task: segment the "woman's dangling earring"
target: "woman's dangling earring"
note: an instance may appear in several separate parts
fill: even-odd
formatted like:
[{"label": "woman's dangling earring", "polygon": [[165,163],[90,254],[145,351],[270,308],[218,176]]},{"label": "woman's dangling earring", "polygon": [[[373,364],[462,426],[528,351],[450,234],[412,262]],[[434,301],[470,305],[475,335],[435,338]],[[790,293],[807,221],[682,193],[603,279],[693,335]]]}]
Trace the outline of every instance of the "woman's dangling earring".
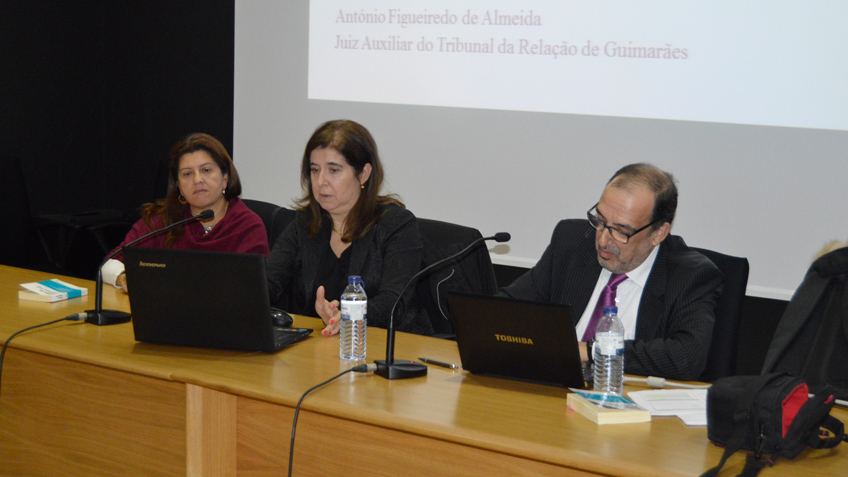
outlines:
[{"label": "woman's dangling earring", "polygon": [[187,200],[185,198],[181,193],[178,198],[180,204],[184,205],[187,204]]}]

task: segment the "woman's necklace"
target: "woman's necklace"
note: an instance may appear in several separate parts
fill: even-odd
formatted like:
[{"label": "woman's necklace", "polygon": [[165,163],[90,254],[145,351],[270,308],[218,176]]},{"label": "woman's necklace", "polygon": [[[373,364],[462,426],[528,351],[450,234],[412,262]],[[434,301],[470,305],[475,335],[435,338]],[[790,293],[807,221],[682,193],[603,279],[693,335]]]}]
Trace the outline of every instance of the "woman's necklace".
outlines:
[{"label": "woman's necklace", "polygon": [[[204,231],[204,235],[208,234],[213,229],[214,225],[203,225]],[[228,209],[228,202],[225,202],[223,212],[221,215],[221,219],[225,216]],[[220,222],[220,219],[217,221]]]}]

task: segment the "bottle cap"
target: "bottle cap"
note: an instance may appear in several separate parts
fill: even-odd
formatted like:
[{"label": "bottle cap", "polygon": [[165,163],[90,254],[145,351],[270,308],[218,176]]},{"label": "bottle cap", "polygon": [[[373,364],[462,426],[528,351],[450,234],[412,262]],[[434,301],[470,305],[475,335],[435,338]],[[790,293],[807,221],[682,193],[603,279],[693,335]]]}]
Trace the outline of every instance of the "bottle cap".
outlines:
[{"label": "bottle cap", "polygon": [[603,312],[603,314],[613,314],[617,315],[617,306],[605,306]]}]

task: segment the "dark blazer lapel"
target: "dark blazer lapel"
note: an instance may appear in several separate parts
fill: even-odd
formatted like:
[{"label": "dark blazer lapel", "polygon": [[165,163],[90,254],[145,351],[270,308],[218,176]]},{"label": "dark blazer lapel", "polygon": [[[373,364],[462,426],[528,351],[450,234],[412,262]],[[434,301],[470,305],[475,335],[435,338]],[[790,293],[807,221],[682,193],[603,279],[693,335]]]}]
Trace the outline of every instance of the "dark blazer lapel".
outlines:
[{"label": "dark blazer lapel", "polygon": [[376,228],[373,225],[362,239],[353,241],[351,245],[351,253],[349,269],[350,273],[356,273],[360,275],[364,275],[364,269],[369,250],[374,239]]},{"label": "dark blazer lapel", "polygon": [[321,250],[322,246],[328,246],[331,232],[331,227],[325,222],[320,231],[312,238],[306,241],[301,245],[304,249],[303,258],[303,266],[301,272],[303,275],[304,290],[306,303],[313,302],[315,299],[312,293],[315,288],[315,282],[317,273],[322,255]]},{"label": "dark blazer lapel", "polygon": [[666,314],[665,305],[665,295],[668,269],[667,264],[669,251],[667,246],[664,242],[659,245],[660,248],[647,282],[643,291],[638,312],[636,335],[636,339],[647,339],[658,335],[657,328],[661,325]]},{"label": "dark blazer lapel", "polygon": [[570,304],[572,308],[572,318],[575,324],[579,321],[587,306],[602,269],[598,261],[594,243],[594,231],[590,234],[580,235],[581,247],[580,255],[575,262],[573,269],[566,272],[568,275],[567,280],[573,281],[573,285],[559,287],[564,291],[571,294],[565,297],[559,302]]}]

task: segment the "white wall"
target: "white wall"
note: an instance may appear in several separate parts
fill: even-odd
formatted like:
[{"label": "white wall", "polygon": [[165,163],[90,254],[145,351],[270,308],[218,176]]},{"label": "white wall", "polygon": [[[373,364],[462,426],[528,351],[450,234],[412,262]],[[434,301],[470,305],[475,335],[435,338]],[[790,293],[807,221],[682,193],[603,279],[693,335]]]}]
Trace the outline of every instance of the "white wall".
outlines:
[{"label": "white wall", "polygon": [[[680,200],[674,231],[691,244],[750,259],[749,295],[788,299],[802,278],[815,252],[831,239],[848,239],[848,209],[844,200],[848,175],[848,132],[841,131],[609,117],[307,100],[309,1],[236,0],[234,157],[245,187],[244,196],[288,205],[300,195],[299,164],[305,143],[317,125],[329,119],[348,118],[364,124],[376,138],[387,172],[389,190],[400,194],[415,215],[469,225],[488,235],[501,231],[511,232],[513,240],[494,249],[494,262],[530,267],[544,250],[558,219],[582,216],[596,202],[609,175],[626,163],[646,161],[674,173],[678,181]],[[345,81],[345,71],[338,71],[338,81]]]}]

